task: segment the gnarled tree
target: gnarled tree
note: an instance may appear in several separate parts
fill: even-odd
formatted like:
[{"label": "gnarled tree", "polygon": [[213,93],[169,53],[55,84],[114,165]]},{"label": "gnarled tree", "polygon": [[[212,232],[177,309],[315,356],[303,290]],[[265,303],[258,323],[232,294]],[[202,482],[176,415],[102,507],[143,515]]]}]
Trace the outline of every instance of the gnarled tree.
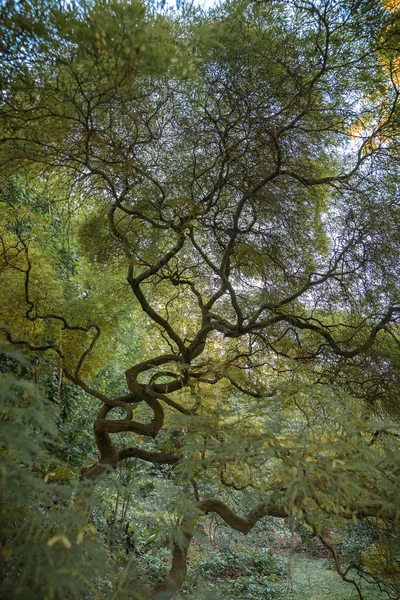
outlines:
[{"label": "gnarled tree", "polygon": [[[195,522],[203,515],[215,511],[230,526],[246,534],[263,515],[306,520],[332,552],[341,576],[361,589],[318,526],[321,519],[377,519],[395,524],[399,514],[396,456],[399,437],[387,414],[396,417],[400,306],[398,292],[399,205],[395,187],[398,171],[399,83],[396,14],[374,1],[292,0],[288,2],[233,2],[204,13],[156,15],[140,3],[94,2],[79,8],[9,4],[3,9],[3,90],[0,110],[2,127],[0,158],[3,166],[1,270],[4,286],[0,317],[5,338],[34,352],[50,352],[61,361],[65,376],[102,404],[93,428],[99,452],[98,463],[83,471],[83,478],[92,478],[129,457],[171,466],[194,484],[193,506],[181,521],[182,536],[174,545],[171,574],[151,595],[172,596],[185,579],[187,553]],[[123,327],[130,329],[127,316],[129,301],[149,329],[142,363],[126,366],[126,391],[122,394],[97,390],[90,381],[91,374],[118,342],[118,311],[124,311]],[[64,257],[55,254],[46,215],[38,217],[22,196],[26,186],[39,190],[51,211],[64,206],[71,227],[70,243],[75,249],[75,272],[61,273]],[[258,502],[246,517],[240,517],[220,500],[205,497],[207,477],[229,490],[253,489]],[[179,413],[180,438],[165,450],[150,446],[173,413]],[[130,445],[123,447],[117,434],[132,434]],[[109,412],[122,408],[116,419]]]}]

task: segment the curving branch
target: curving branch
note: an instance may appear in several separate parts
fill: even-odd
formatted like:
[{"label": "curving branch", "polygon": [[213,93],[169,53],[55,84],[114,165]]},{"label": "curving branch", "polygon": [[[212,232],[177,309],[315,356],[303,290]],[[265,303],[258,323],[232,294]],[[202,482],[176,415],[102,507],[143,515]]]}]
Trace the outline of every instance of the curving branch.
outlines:
[{"label": "curving branch", "polygon": [[171,454],[164,452],[154,452],[132,447],[128,447],[130,448],[125,448],[119,451],[118,456],[118,461],[124,460],[128,458],[138,458],[145,461],[150,462],[154,464],[171,464],[169,465],[177,464],[181,459],[181,457],[175,454]]},{"label": "curving branch", "polygon": [[339,575],[343,581],[352,584],[355,588],[357,592],[358,596],[360,600],[366,600],[359,585],[354,579],[349,577],[348,574],[352,567],[352,563],[345,569],[342,568],[339,558],[335,549],[333,545],[324,537],[319,529],[315,524],[309,517],[306,511],[303,511],[305,520],[307,524],[311,527],[314,535],[329,551],[333,558],[335,565],[336,570]]},{"label": "curving branch", "polygon": [[232,528],[246,535],[262,517],[270,516],[285,519],[290,516],[289,510],[283,505],[271,503],[261,503],[252,509],[246,517],[242,517],[234,512],[223,502],[217,499],[209,498],[198,502],[192,511],[184,516],[179,526],[179,540],[174,543],[172,554],[172,563],[170,571],[166,579],[147,592],[147,598],[169,600],[180,588],[185,580],[187,569],[187,561],[190,544],[194,531],[194,527],[201,517],[213,512],[217,514]]}]

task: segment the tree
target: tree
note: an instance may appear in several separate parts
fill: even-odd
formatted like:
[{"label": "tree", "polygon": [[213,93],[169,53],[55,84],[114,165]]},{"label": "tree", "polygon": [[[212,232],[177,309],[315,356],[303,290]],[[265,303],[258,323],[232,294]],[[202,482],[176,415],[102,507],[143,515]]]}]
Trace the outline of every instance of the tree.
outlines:
[{"label": "tree", "polygon": [[[399,320],[398,279],[398,107],[397,14],[375,2],[294,0],[289,2],[228,2],[204,14],[191,10],[184,15],[160,14],[139,3],[100,2],[58,8],[50,2],[32,11],[29,4],[7,4],[2,19],[7,36],[1,104],[4,226],[2,237],[2,273],[5,291],[1,304],[5,339],[32,352],[47,352],[61,364],[66,377],[102,403],[94,427],[100,459],[83,473],[83,479],[93,478],[132,457],[156,464],[173,465],[177,477],[193,485],[193,501],[186,506],[175,542],[169,578],[148,594],[171,597],[185,579],[188,548],[196,520],[213,511],[233,528],[246,533],[265,515],[306,521],[332,553],[339,573],[363,594],[353,570],[393,588],[394,580],[362,565],[344,564],[324,533],[324,524],[355,519],[396,524],[399,515],[396,453],[399,445],[396,426],[388,417],[397,418]],[[131,320],[139,314],[146,333],[142,362],[126,366],[127,390],[119,392],[94,388],[93,374],[117,349],[119,336],[136,335]],[[259,500],[245,518],[237,515],[223,501],[207,496],[207,478],[229,490],[251,489]],[[69,223],[67,260],[52,236],[55,212]],[[163,431],[175,433],[163,448],[157,447],[157,437]],[[129,432],[129,446],[118,443]],[[122,408],[114,420],[109,412]]]}]

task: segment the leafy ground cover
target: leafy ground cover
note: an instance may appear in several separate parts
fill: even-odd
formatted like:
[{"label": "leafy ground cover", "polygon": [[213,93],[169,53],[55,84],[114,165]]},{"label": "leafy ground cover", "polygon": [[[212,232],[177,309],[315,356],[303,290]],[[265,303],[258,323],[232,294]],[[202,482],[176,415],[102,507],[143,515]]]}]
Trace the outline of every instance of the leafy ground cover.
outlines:
[{"label": "leafy ground cover", "polygon": [[[358,596],[356,591],[353,586],[342,581],[334,569],[330,561],[324,559],[312,558],[306,555],[293,554],[289,563],[290,573],[289,584],[287,592],[283,597],[288,600],[357,600]],[[365,584],[362,587],[366,600],[379,600],[388,597],[384,594],[379,592],[376,586]]]},{"label": "leafy ground cover", "polygon": [[[258,534],[246,545],[237,545],[232,549],[227,551],[223,542],[210,547],[195,544],[192,549],[187,581],[178,598],[182,600],[189,598],[193,600],[228,600],[232,599],[253,600],[358,600],[358,593],[352,585],[341,580],[334,567],[332,560],[325,555],[324,548],[318,546],[310,548],[305,552],[301,545],[296,543],[298,536],[279,528],[279,535],[270,536],[271,548],[263,547],[263,537]],[[379,591],[377,586],[363,582],[361,588],[366,600],[382,600],[388,596]]]},{"label": "leafy ground cover", "polygon": [[[263,575],[259,572],[250,574],[247,564],[241,570],[234,566],[221,568],[220,559],[215,561],[213,570],[220,568],[219,574],[205,573],[203,578],[198,576],[206,563],[210,568],[209,557],[204,557],[196,568],[192,568],[188,578],[188,586],[182,590],[178,600],[188,598],[199,600],[227,600],[239,598],[243,600],[358,600],[357,591],[349,584],[341,580],[330,562],[325,559],[312,557],[295,553],[289,558],[288,569],[283,577],[275,573]],[[379,592],[375,586],[364,583],[361,587],[366,600],[382,600],[388,597],[383,593]],[[196,575],[198,579],[194,585]]]},{"label": "leafy ground cover", "polygon": [[190,597],[210,600],[223,598],[244,599],[272,598],[278,600],[282,598],[282,585],[285,580],[287,569],[287,559],[276,555],[269,548],[251,548],[247,546],[238,546],[229,551],[224,548],[205,548],[197,547],[192,557],[187,580],[187,584],[182,590],[179,600]]}]

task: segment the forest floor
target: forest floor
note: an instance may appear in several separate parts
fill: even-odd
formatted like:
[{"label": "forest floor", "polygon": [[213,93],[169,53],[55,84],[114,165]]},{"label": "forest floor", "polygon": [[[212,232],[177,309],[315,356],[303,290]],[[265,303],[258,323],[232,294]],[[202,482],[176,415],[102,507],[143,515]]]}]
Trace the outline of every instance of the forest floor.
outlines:
[{"label": "forest floor", "polygon": [[[348,583],[342,581],[331,563],[324,558],[320,558],[310,557],[310,555],[294,553],[289,559],[289,578],[287,582],[287,587],[286,596],[287,600],[358,600],[359,597],[355,588]],[[387,599],[387,595],[380,593],[375,586],[364,584],[362,588],[366,600],[380,600]]]},{"label": "forest floor", "polygon": [[[275,554],[286,557],[288,561],[288,577],[285,587],[284,598],[288,600],[358,600],[359,596],[354,586],[342,581],[335,568],[328,549],[319,544],[307,548],[302,544],[300,536],[296,534],[287,537],[276,536],[270,548]],[[376,586],[363,583],[362,590],[366,600],[387,600],[387,595],[379,592]]]},{"label": "forest floor", "polygon": [[[265,587],[256,585],[260,580],[257,576],[253,577],[248,575],[240,566],[227,560],[223,569],[216,575],[204,571],[197,580],[194,589],[190,584],[188,589],[179,595],[179,600],[187,598],[195,600],[263,600],[271,599],[284,600],[359,600],[358,594],[354,586],[349,583],[343,582],[336,571],[329,551],[321,545],[315,543],[305,548],[299,535],[283,530],[269,536],[268,546],[274,555],[288,561],[285,576],[277,578],[270,588],[267,581]],[[376,586],[363,582],[361,587],[365,600],[387,600],[388,596],[378,590]],[[202,556],[203,552],[195,542],[193,562],[194,566]],[[256,536],[259,547],[264,545],[264,535]],[[213,549],[218,550],[219,544],[214,541]],[[242,580],[240,590],[235,586]],[[251,539],[247,540],[251,547]]]}]

